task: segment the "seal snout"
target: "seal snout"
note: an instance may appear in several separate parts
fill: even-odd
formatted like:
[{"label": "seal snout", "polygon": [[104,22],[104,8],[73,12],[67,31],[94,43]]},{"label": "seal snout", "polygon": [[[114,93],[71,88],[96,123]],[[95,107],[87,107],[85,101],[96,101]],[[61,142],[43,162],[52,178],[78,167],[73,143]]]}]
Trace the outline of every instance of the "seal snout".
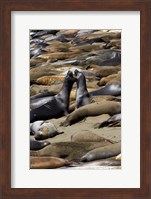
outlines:
[{"label": "seal snout", "polygon": [[73,75],[72,71],[68,71],[67,74],[67,76],[73,77]]},{"label": "seal snout", "polygon": [[75,77],[78,78],[84,75],[83,74],[83,73],[76,69],[74,72]]}]

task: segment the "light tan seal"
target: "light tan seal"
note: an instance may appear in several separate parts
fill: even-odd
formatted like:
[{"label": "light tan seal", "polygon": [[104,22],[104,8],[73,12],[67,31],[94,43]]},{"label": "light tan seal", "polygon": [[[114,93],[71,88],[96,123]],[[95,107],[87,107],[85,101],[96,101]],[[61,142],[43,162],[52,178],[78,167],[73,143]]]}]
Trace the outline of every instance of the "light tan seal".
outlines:
[{"label": "light tan seal", "polygon": [[60,158],[52,157],[31,157],[30,160],[30,168],[33,169],[53,169],[61,167],[72,164],[68,161]]},{"label": "light tan seal", "polygon": [[43,85],[49,85],[53,84],[57,82],[62,83],[64,80],[64,76],[44,76],[39,78],[36,80],[37,85],[38,84]]}]

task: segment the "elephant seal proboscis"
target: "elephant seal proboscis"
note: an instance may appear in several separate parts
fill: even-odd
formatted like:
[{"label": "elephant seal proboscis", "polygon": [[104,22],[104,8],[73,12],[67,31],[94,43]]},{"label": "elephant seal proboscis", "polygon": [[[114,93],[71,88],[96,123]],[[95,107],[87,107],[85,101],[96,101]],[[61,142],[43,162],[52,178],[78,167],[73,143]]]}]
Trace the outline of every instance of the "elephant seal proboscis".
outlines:
[{"label": "elephant seal proboscis", "polygon": [[85,77],[83,73],[78,71],[79,70],[75,70],[75,74],[77,79],[76,84],[77,82],[76,98],[76,108],[78,108],[91,103],[90,96],[87,90],[86,81]]},{"label": "elephant seal proboscis", "polygon": [[73,112],[68,115],[65,121],[60,124],[62,126],[68,126],[73,124],[79,121],[80,121],[86,117],[91,116],[97,116],[102,114],[106,114],[113,115],[121,112],[121,104],[119,102],[107,101],[104,101],[100,102],[99,104],[99,102],[86,105],[77,109]]},{"label": "elephant seal proboscis", "polygon": [[76,78],[74,78],[73,73],[70,71],[69,70],[64,80],[64,82],[61,90],[57,95],[49,97],[40,98],[35,102],[38,107],[30,111],[30,122],[33,122],[39,120],[45,120],[54,118],[58,118],[62,116],[67,114],[69,105],[69,98],[70,94],[73,84],[76,80]]}]

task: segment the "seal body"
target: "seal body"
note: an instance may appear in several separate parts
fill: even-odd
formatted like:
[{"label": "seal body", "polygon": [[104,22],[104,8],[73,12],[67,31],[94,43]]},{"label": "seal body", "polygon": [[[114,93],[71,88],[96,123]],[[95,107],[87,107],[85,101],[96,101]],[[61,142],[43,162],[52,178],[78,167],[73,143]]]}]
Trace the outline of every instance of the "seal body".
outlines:
[{"label": "seal body", "polygon": [[69,70],[64,80],[64,82],[61,90],[57,95],[49,97],[44,97],[44,98],[37,101],[37,108],[31,110],[30,113],[30,122],[33,122],[39,120],[45,120],[54,118],[58,118],[62,116],[67,114],[69,105],[69,98],[70,94],[73,84],[76,80],[73,76],[73,73],[70,71]]},{"label": "seal body", "polygon": [[113,115],[121,112],[121,104],[119,102],[107,101],[101,101],[103,102],[94,103],[86,105],[77,109],[73,112],[68,115],[65,121],[60,124],[60,125],[64,126],[68,126],[73,124],[79,121],[80,121],[86,117],[91,116],[97,116],[102,114],[106,114]]},{"label": "seal body", "polygon": [[89,152],[83,156],[82,155],[81,161],[85,162],[101,159],[108,158],[118,155],[120,152],[121,154],[121,144],[120,142],[118,143],[112,144],[104,147],[100,147],[93,150]]},{"label": "seal body", "polygon": [[42,125],[44,121],[37,121],[35,122],[30,124],[30,134],[33,135],[37,132],[38,132],[39,129],[41,125],[41,123]]},{"label": "seal body", "polygon": [[90,95],[94,96],[101,95],[110,95],[117,96],[121,95],[121,84],[119,83],[114,83],[116,84],[111,84],[107,85],[104,87],[98,90],[90,92]]},{"label": "seal body", "polygon": [[55,126],[52,122],[36,121],[35,122],[31,124],[31,130],[34,134],[36,136],[34,136],[36,140],[41,140],[54,137],[55,136],[59,134],[61,134],[64,132],[59,132]]},{"label": "seal body", "polygon": [[63,166],[71,164],[69,162],[69,161],[59,158],[55,157],[31,157],[30,160],[30,168],[33,169],[51,169],[58,168]]},{"label": "seal body", "polygon": [[105,121],[100,124],[99,124],[98,128],[109,126],[120,126],[121,124],[121,113],[117,114],[116,114],[112,116],[106,121]]},{"label": "seal body", "polygon": [[79,70],[75,70],[75,74],[77,78],[77,82],[76,80],[77,84],[76,97],[76,108],[78,108],[87,104],[91,103],[90,96],[87,90],[86,81],[85,77],[83,73],[78,71]]},{"label": "seal body", "polygon": [[39,150],[45,147],[51,143],[47,141],[38,141],[33,138],[30,138],[30,150]]}]

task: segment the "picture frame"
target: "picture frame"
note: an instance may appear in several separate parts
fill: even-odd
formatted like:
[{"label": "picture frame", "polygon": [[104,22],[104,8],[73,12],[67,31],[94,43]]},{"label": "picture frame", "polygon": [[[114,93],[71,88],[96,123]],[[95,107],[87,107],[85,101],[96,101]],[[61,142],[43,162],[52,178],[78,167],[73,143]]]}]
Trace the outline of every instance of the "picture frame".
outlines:
[{"label": "picture frame", "polygon": [[[149,22],[151,18],[151,4],[149,0],[136,2],[135,0],[121,2],[121,0],[116,1],[103,1],[99,0],[95,1],[66,1],[67,0],[59,1],[50,1],[44,0],[41,2],[40,0],[22,1],[16,0],[8,1],[2,0],[0,6],[0,21],[2,25],[0,33],[1,43],[0,52],[2,56],[1,61],[1,118],[1,142],[0,146],[1,160],[1,167],[0,171],[1,175],[0,179],[1,183],[1,198],[67,198],[108,198],[150,198],[151,194],[150,186],[151,172],[150,164],[151,166],[151,149],[150,136],[149,134],[151,125],[151,113],[150,106],[151,94],[149,90],[149,86],[151,82],[150,75],[151,75],[150,60],[150,36],[151,32]],[[23,188],[21,189],[16,188],[14,189],[11,188],[11,88],[11,17],[11,11],[140,11],[141,23],[141,83],[140,87],[141,95],[140,97],[141,103],[140,111],[141,109],[140,125],[141,133],[140,137],[141,141],[141,155],[140,159],[141,173],[141,184],[139,189],[134,188],[130,189],[127,188],[123,189],[116,188],[112,189],[110,188],[106,189],[102,188],[101,189],[71,188],[64,189],[58,188],[28,189]]]}]

